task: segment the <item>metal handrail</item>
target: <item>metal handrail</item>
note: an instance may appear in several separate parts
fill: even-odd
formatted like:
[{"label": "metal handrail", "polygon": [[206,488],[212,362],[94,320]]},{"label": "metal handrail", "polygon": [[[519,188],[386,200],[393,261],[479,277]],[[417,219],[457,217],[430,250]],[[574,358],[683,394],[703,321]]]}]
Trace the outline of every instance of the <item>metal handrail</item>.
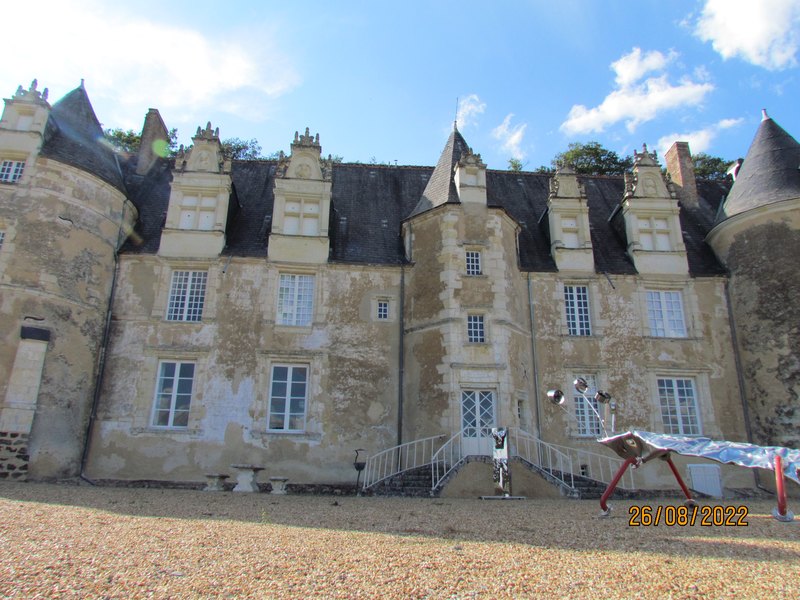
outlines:
[{"label": "metal handrail", "polygon": [[434,491],[441,482],[458,464],[463,459],[463,455],[461,442],[463,433],[466,428],[463,428],[453,436],[443,445],[439,449],[433,457],[431,462],[432,468],[432,483],[431,490]]},{"label": "metal handrail", "polygon": [[372,456],[367,459],[364,471],[364,483],[362,489],[366,490],[386,479],[402,472],[430,464],[437,444],[444,438],[444,434],[409,442],[390,448]]},{"label": "metal handrail", "polygon": [[534,435],[517,427],[513,427],[509,429],[512,450],[511,454],[518,456],[530,463],[548,472],[551,476],[570,488],[574,490],[574,471],[572,458],[567,454],[559,450],[557,446],[544,442]]},{"label": "metal handrail", "polygon": [[[609,484],[615,475],[623,465],[624,461],[615,457],[607,456],[573,447],[569,447],[553,444],[554,447],[561,450],[570,455],[574,462],[578,467],[578,471],[574,475],[581,475],[580,470],[581,465],[586,465],[588,469],[588,473],[584,476],[603,483]],[[629,469],[616,487],[631,490],[636,489],[633,470]]]}]

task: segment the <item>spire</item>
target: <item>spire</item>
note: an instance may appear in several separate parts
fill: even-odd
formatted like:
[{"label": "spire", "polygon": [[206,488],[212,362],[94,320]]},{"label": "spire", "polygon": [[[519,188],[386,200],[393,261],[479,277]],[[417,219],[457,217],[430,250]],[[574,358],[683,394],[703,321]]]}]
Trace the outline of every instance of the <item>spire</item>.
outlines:
[{"label": "spire", "polygon": [[449,137],[438,162],[419,202],[409,217],[412,217],[436,207],[449,203],[460,203],[454,180],[454,174],[455,168],[463,153],[469,151],[469,147],[454,123],[453,131]]},{"label": "spire", "polygon": [[53,105],[45,131],[45,141],[41,152],[41,156],[55,159],[98,176],[124,192],[125,188],[113,151],[108,146],[101,126],[96,116],[83,84],[71,91]]},{"label": "spire", "polygon": [[764,116],[724,206],[723,212],[718,221],[758,207],[800,197],[800,144],[763,111]]}]

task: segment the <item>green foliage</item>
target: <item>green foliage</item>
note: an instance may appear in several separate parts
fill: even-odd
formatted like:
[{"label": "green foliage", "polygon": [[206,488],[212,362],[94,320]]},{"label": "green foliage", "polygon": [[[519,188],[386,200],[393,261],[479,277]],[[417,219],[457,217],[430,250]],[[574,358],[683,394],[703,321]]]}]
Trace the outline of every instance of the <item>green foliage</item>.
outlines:
[{"label": "green foliage", "polygon": [[[115,149],[116,152],[122,152],[132,154],[138,153],[141,143],[142,136],[130,129],[125,131],[120,128],[109,128],[104,130],[105,137]],[[169,142],[155,149],[157,154],[164,156],[174,156],[177,150],[177,128],[173,128],[168,132]]]},{"label": "green foliage", "polygon": [[541,166],[534,170],[534,172],[536,172],[546,174],[551,174],[555,173],[555,168],[549,166],[541,165]]},{"label": "green foliage", "polygon": [[522,171],[524,164],[518,159],[513,157],[508,160],[508,166],[509,170],[517,172]]},{"label": "green foliage", "polygon": [[138,152],[141,142],[141,135],[136,133],[130,129],[126,131],[120,128],[109,128],[104,131],[106,138],[114,147],[117,152],[124,152],[133,154]]},{"label": "green foliage", "polygon": [[568,150],[558,153],[550,163],[555,168],[561,163],[567,163],[572,165],[578,174],[589,175],[622,175],[624,171],[629,170],[633,165],[633,159],[630,155],[622,158],[615,152],[607,149],[597,142],[590,142],[586,143],[570,143]]},{"label": "green foliage", "polygon": [[255,137],[248,141],[234,137],[221,141],[222,152],[225,157],[232,160],[250,160],[264,158],[261,154],[262,148]]},{"label": "green foliage", "polygon": [[701,178],[714,179],[724,179],[727,175],[727,170],[733,161],[729,161],[718,157],[711,156],[702,152],[692,156],[696,176]]}]

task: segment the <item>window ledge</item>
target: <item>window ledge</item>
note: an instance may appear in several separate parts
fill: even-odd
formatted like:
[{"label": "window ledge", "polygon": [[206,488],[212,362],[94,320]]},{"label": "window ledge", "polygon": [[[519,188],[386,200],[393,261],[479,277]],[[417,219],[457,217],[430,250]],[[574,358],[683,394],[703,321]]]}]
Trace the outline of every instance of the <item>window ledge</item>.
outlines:
[{"label": "window ledge", "polygon": [[486,274],[480,273],[482,274],[470,274],[464,273],[463,272],[462,277],[468,278],[485,279],[489,279],[489,276]]},{"label": "window ledge", "polygon": [[568,338],[578,340],[602,340],[605,336],[602,334],[582,335],[562,334],[561,335],[562,338]]},{"label": "window ledge", "polygon": [[169,435],[186,435],[194,437],[202,437],[204,434],[204,430],[200,429],[177,428],[161,427],[132,427],[130,431],[131,435],[134,436],[146,434]]},{"label": "window ledge", "polygon": [[266,431],[260,430],[251,430],[250,432],[251,436],[259,437],[263,440],[285,440],[290,439],[297,441],[322,442],[322,434],[314,432],[295,432],[275,430],[270,430]]},{"label": "window ledge", "polygon": [[645,335],[642,339],[653,341],[666,341],[689,342],[695,342],[703,340],[701,337],[688,337],[669,337],[653,336],[649,336]]},{"label": "window ledge", "polygon": [[291,333],[298,334],[311,334],[313,331],[313,326],[306,326],[284,325],[274,325],[274,331],[279,332]]},{"label": "window ledge", "polygon": [[488,342],[467,342],[463,345],[467,346],[484,347],[492,347],[493,345],[492,343]]}]

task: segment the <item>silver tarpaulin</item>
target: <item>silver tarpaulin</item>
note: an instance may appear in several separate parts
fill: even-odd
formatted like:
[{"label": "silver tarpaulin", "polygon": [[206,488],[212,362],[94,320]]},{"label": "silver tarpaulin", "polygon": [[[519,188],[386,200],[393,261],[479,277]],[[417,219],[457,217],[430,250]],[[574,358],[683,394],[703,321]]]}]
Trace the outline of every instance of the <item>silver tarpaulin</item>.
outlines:
[{"label": "silver tarpaulin", "polygon": [[643,431],[633,431],[601,439],[598,442],[612,449],[624,458],[630,457],[633,451],[640,457],[645,443],[654,450],[672,451],[680,455],[710,459],[725,464],[733,464],[744,467],[775,470],[775,457],[781,455],[785,476],[800,484],[800,451],[781,447],[765,447],[744,443],[721,441],[714,441],[709,438],[659,434]]}]

